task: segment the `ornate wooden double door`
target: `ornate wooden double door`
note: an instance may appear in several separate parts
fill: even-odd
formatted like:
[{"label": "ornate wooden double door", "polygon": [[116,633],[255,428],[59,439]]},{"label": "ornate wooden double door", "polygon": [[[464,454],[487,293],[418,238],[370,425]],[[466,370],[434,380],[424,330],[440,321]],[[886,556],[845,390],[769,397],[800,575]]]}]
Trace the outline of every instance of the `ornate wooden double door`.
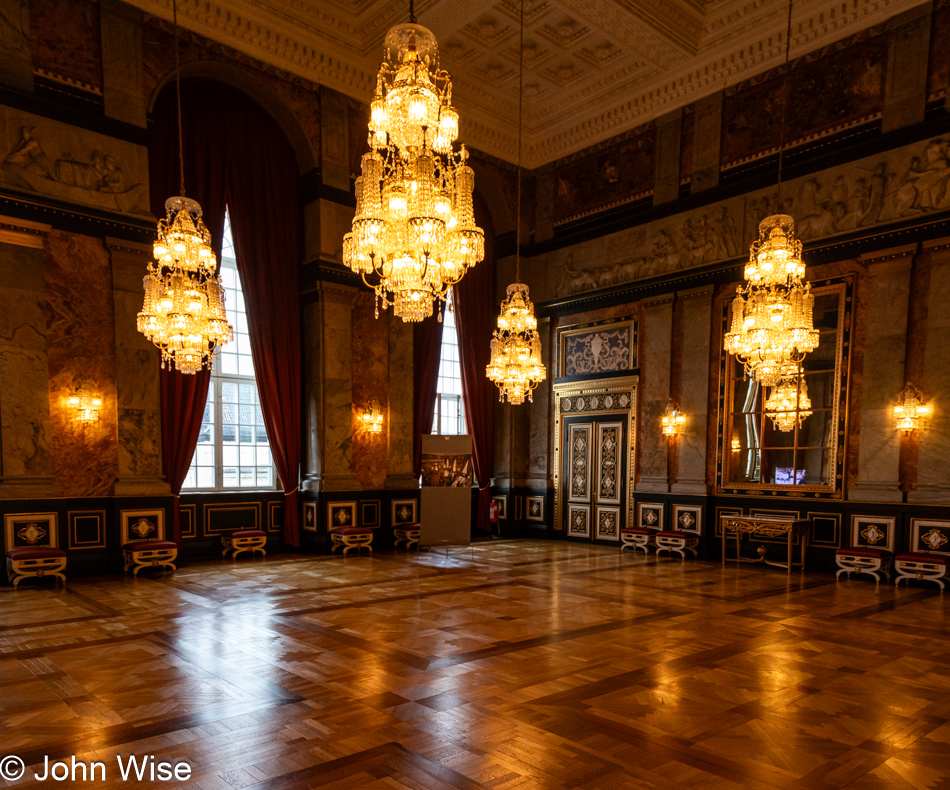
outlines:
[{"label": "ornate wooden double door", "polygon": [[568,537],[619,542],[621,529],[625,526],[629,515],[630,444],[632,433],[629,426],[630,415],[625,413],[589,414],[562,415],[561,432],[562,460],[560,494],[562,524]]}]

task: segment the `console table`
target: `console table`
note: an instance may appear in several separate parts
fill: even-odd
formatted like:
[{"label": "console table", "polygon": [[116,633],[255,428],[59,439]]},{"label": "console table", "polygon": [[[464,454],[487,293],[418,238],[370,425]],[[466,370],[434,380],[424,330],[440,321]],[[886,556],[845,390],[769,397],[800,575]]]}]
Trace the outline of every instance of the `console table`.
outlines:
[{"label": "console table", "polygon": [[[811,523],[808,519],[748,517],[726,515],[721,517],[722,545],[722,564],[728,561],[746,563],[763,563],[785,568],[791,574],[792,567],[796,565],[803,571]],[[763,545],[758,550],[759,558],[743,558],[741,554],[742,536],[747,535],[773,539],[783,537],[787,538],[787,562],[783,562],[765,559],[767,551]],[[727,558],[727,538],[734,534],[737,553],[736,558]],[[796,543],[800,543],[800,562],[793,562],[793,550]]]}]

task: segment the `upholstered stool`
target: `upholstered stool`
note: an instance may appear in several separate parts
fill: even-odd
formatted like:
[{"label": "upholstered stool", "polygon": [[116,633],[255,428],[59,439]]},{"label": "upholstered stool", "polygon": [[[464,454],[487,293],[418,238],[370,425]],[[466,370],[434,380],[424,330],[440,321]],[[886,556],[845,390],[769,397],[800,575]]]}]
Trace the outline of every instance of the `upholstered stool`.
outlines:
[{"label": "upholstered stool", "polygon": [[418,546],[421,529],[421,524],[417,522],[404,524],[394,527],[394,537],[395,535],[394,547],[398,547],[401,542],[405,541],[407,550],[414,545]]},{"label": "upholstered stool", "polygon": [[841,574],[846,573],[849,577],[852,572],[860,574],[866,573],[874,577],[877,584],[881,583],[879,573],[883,573],[889,582],[890,578],[893,556],[891,551],[870,547],[839,548],[836,552],[836,562],[839,567],[835,578],[840,579]]},{"label": "upholstered stool", "polygon": [[660,530],[646,528],[634,527],[621,528],[620,534],[622,545],[621,551],[623,552],[627,547],[633,547],[634,551],[641,548],[645,553],[649,553],[649,546],[654,544],[654,537]]},{"label": "upholstered stool", "polygon": [[133,575],[137,576],[138,572],[143,568],[163,566],[170,568],[174,571],[176,567],[174,563],[177,558],[177,546],[173,541],[155,540],[146,540],[123,544],[124,568],[125,572],[134,567]]},{"label": "upholstered stool", "polygon": [[678,531],[659,531],[654,536],[654,541],[657,548],[656,552],[658,556],[661,551],[676,552],[685,559],[684,551],[690,551],[695,558],[697,554],[696,548],[699,542],[699,536],[693,533]]},{"label": "upholstered stool", "polygon": [[228,535],[223,535],[221,538],[223,547],[222,556],[227,556],[229,551],[233,551],[232,560],[241,552],[248,551],[252,553],[259,551],[263,556],[267,556],[265,548],[267,539],[266,533],[261,530],[237,530]]},{"label": "upholstered stool", "polygon": [[344,557],[349,550],[355,548],[358,550],[365,546],[372,552],[373,529],[369,528],[351,527],[346,527],[332,530],[331,529],[330,534],[333,544],[331,551],[333,554],[339,546],[344,546],[343,553]]},{"label": "upholstered stool", "polygon": [[8,579],[16,587],[23,578],[52,576],[60,580],[65,584],[66,578],[62,571],[66,569],[67,559],[66,551],[53,547],[39,547],[23,547],[10,549],[6,554]]},{"label": "upholstered stool", "polygon": [[924,552],[911,552],[897,555],[894,560],[896,573],[895,584],[898,585],[902,579],[913,579],[934,581],[943,592],[945,585],[943,580],[947,575],[949,556],[945,554],[932,554]]}]

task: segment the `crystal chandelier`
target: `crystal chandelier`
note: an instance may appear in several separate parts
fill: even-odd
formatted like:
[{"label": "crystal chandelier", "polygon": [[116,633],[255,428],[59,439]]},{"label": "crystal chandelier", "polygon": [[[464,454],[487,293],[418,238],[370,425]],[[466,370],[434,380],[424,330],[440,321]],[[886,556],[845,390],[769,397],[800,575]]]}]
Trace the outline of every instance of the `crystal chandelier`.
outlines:
[{"label": "crystal chandelier", "polygon": [[731,327],[724,340],[725,351],[736,355],[744,366],[746,373],[764,386],[777,386],[807,353],[818,347],[820,333],[814,328],[813,315],[814,298],[810,291],[810,284],[803,281],[805,267],[801,257],[801,242],[794,237],[793,218],[782,213],[765,218],[759,225],[759,237],[750,247],[750,260],[745,269],[745,284],[733,302]]},{"label": "crystal chandelier", "polygon": [[685,415],[674,405],[670,400],[661,419],[661,433],[669,438],[673,438],[682,432],[686,421]]},{"label": "crystal chandelier", "polygon": [[233,339],[233,328],[227,321],[224,290],[217,272],[217,261],[212,249],[210,233],[202,220],[202,206],[185,196],[177,10],[177,2],[173,2],[175,35],[176,91],[181,195],[165,200],[166,217],[159,220],[157,227],[158,238],[153,247],[154,258],[144,279],[144,305],[137,317],[137,330],[161,350],[162,365],[186,374],[194,374],[203,368],[211,368],[213,357],[223,345]]},{"label": "crystal chandelier", "polygon": [[[819,345],[819,332],[814,328],[813,315],[814,298],[810,292],[810,285],[804,281],[805,266],[801,258],[802,244],[794,235],[794,221],[790,215],[779,213],[765,218],[759,225],[759,236],[751,245],[749,262],[745,269],[745,282],[733,303],[731,327],[724,340],[725,351],[736,355],[743,364],[745,373],[764,386],[776,387],[787,377],[790,369],[797,368],[803,357]],[[785,68],[783,74],[782,102],[778,170],[778,206],[782,205],[782,173],[788,88],[789,59],[792,25],[792,4],[789,0],[786,36]]]},{"label": "crystal chandelier", "polygon": [[546,370],[541,357],[541,343],[537,331],[537,320],[534,314],[534,306],[528,295],[528,286],[522,283],[515,283],[508,286],[506,299],[501,303],[501,310],[491,342],[491,358],[486,370],[487,377],[499,387],[499,400],[503,403],[506,397],[511,404],[517,405],[523,403],[526,397],[531,402],[533,390],[546,378]]},{"label": "crystal chandelier", "polygon": [[[357,204],[352,229],[343,239],[343,261],[375,291],[378,311],[392,305],[394,313],[405,321],[417,322],[432,315],[434,304],[445,300],[449,288],[460,281],[468,269],[484,258],[484,233],[475,223],[473,206],[474,176],[464,144],[457,154],[452,147],[458,135],[458,112],[451,104],[452,85],[448,72],[439,68],[438,45],[432,32],[416,23],[410,1],[410,23],[393,27],[387,34],[369,124],[369,152],[362,157],[362,174],[355,182]],[[367,275],[375,275],[375,286],[367,280]]]},{"label": "crystal chandelier", "polygon": [[193,374],[205,367],[211,367],[214,354],[234,336],[226,316],[224,291],[216,271],[216,258],[211,248],[209,231],[201,219],[201,206],[195,201],[179,196],[166,200],[166,217],[158,222],[158,239],[153,246],[154,258],[144,279],[144,304],[137,321],[138,330],[162,351],[162,368],[167,364],[183,373]]},{"label": "crystal chandelier", "polygon": [[504,403],[506,396],[510,404],[519,405],[527,399],[533,401],[532,392],[546,377],[546,370],[541,357],[541,344],[537,329],[537,321],[527,285],[520,282],[520,265],[523,101],[524,51],[524,0],[521,0],[519,100],[516,257],[516,282],[508,286],[506,299],[502,301],[496,329],[491,340],[491,358],[485,374],[499,389],[499,400]]},{"label": "crystal chandelier", "polygon": [[765,413],[772,421],[777,429],[782,432],[792,431],[796,426],[800,426],[804,419],[812,415],[810,398],[808,396],[807,385],[803,377],[783,380],[778,386],[774,387],[765,402]]},{"label": "crystal chandelier", "polygon": [[85,382],[82,381],[74,396],[69,397],[68,401],[70,406],[74,409],[76,414],[73,420],[84,423],[98,422],[100,418],[100,412],[102,405],[102,398],[98,395],[92,393]]},{"label": "crystal chandelier", "polygon": [[922,392],[908,383],[899,397],[899,402],[894,407],[894,414],[897,421],[897,429],[908,434],[920,428],[921,418],[929,412],[928,408],[922,404]]}]

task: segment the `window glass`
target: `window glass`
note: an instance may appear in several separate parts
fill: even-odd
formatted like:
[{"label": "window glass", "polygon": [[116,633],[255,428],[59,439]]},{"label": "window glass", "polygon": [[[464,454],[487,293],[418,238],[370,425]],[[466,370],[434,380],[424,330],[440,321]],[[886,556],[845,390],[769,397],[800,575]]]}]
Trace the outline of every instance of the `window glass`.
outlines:
[{"label": "window glass", "polygon": [[463,401],[458,340],[453,301],[450,295],[443,319],[443,330],[436,400],[434,409],[433,422],[431,433],[446,435],[461,435],[467,432]]},{"label": "window glass", "polygon": [[220,271],[228,317],[234,328],[234,340],[225,346],[215,359],[199,441],[182,489],[221,490],[244,488],[274,488],[277,482],[257,390],[242,288],[234,253],[229,219],[226,215],[220,263]]}]

